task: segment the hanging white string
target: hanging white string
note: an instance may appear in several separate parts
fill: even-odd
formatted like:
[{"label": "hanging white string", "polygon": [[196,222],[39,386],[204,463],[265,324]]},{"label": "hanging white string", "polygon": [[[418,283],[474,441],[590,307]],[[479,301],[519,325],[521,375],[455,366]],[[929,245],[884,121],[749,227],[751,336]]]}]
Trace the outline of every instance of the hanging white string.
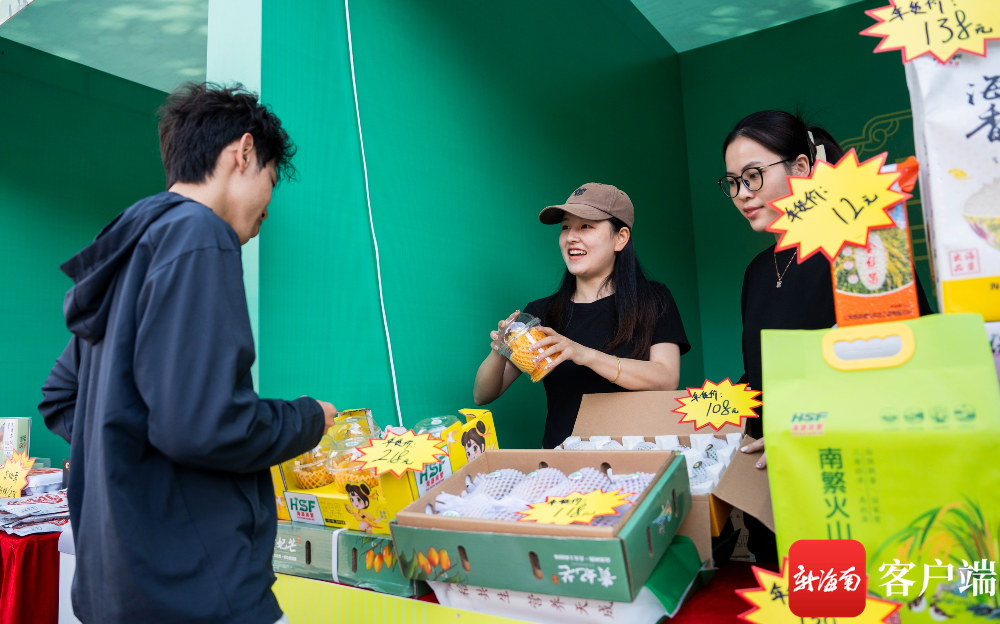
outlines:
[{"label": "hanging white string", "polygon": [[390,337],[385,308],[381,275],[379,250],[372,215],[368,176],[357,91],[353,53],[349,7],[349,0],[345,0],[345,11],[349,52],[352,82],[364,174],[366,196],[368,213],[375,253],[377,277],[381,311],[387,346],[394,394],[399,426],[404,427],[400,406],[399,396]]}]

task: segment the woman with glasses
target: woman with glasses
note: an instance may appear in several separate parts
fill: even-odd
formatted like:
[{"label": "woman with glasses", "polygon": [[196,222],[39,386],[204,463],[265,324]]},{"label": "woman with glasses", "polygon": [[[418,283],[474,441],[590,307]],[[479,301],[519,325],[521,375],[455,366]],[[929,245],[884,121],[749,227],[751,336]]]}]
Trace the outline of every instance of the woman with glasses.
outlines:
[{"label": "woman with glasses", "polygon": [[[750,115],[739,122],[722,144],[727,174],[717,181],[723,193],[732,200],[739,213],[754,231],[762,233],[781,214],[767,203],[790,194],[788,176],[809,176],[817,160],[837,163],[845,153],[837,142],[824,128],[807,125],[800,117],[781,111],[764,111]],[[757,390],[762,389],[761,352],[760,334],[762,329],[799,329],[808,330],[830,328],[836,323],[830,262],[819,252],[801,264],[797,263],[797,249],[788,249],[778,253],[772,245],[755,257],[746,269],[743,283],[741,303],[743,326],[742,347],[745,372],[740,381]],[[749,549],[762,562],[778,562],[773,534],[762,524],[748,517]],[[764,448],[762,408],[760,418],[748,419],[747,431],[756,441],[743,448],[743,452],[755,452]],[[932,313],[917,280],[918,302],[921,315]],[[767,464],[763,454],[756,468],[763,469]]]}]

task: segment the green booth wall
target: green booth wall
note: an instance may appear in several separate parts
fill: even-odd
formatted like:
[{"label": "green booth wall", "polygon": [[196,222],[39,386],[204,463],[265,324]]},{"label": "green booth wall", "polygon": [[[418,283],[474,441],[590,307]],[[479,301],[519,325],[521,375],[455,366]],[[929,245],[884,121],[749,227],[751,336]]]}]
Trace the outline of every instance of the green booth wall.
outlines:
[{"label": "green booth wall", "polygon": [[155,115],[164,93],[0,38],[0,138],[0,290],[0,315],[5,329],[0,333],[0,376],[4,390],[2,417],[33,417],[31,451],[34,456],[51,458],[55,463],[68,456],[68,444],[47,430],[36,408],[41,398],[40,386],[70,337],[62,315],[62,301],[71,283],[58,266],[90,241],[109,220],[137,199],[163,190],[164,178],[159,156]]},{"label": "green booth wall", "polygon": [[[744,267],[774,239],[753,233],[713,183],[722,173],[721,140],[739,118],[760,108],[802,109],[865,157],[889,149],[891,161],[914,153],[908,96],[898,53],[872,55],[876,40],[856,35],[870,21],[862,11],[881,2],[862,3],[677,55],[628,0],[579,0],[569,12],[564,5],[516,0],[501,11],[456,1],[372,0],[352,4],[351,27],[372,214],[369,222],[343,6],[311,0],[295,5],[263,0],[260,77],[262,98],[274,108],[298,145],[297,179],[278,188],[259,244],[259,389],[264,396],[317,396],[343,408],[371,407],[382,426],[398,423],[381,310],[371,226],[378,236],[383,293],[404,424],[471,406],[475,371],[488,350],[488,331],[510,311],[555,291],[563,269],[554,228],[537,223],[539,209],[562,201],[583,181],[611,182],[628,192],[637,207],[635,245],[649,275],[671,287],[694,349],[682,358],[682,386],[741,375],[739,296]],[[60,305],[69,283],[57,266],[89,241],[116,212],[163,187],[153,113],[165,94],[0,39],[0,106],[5,113],[0,166],[0,276],[2,317],[13,330],[0,337],[10,415],[33,415],[46,374],[68,338]],[[522,378],[493,406],[502,446],[537,447],[545,415],[543,389]],[[33,454],[61,459],[67,446],[46,430],[39,416],[33,428]],[[917,200],[910,207],[919,275],[931,283]]]},{"label": "green booth wall", "polygon": [[[564,269],[557,244],[558,228],[539,224],[537,214],[546,205],[562,203],[580,184],[591,181],[613,183],[628,192],[638,210],[634,241],[649,274],[672,289],[694,348],[683,360],[683,383],[700,382],[702,370],[694,242],[690,211],[678,56],[629,1],[581,0],[569,12],[564,5],[523,0],[505,3],[503,12],[463,1],[369,0],[350,4],[356,75],[375,229],[379,245],[383,291],[404,425],[471,406],[475,371],[489,351],[489,331],[516,308],[555,291]],[[306,391],[335,401],[339,407],[372,407],[381,425],[396,424],[396,412],[379,301],[349,63],[344,6],[314,0],[300,5],[265,1],[263,18],[262,91],[299,145],[300,181],[280,190],[261,242],[260,307],[261,390],[264,395],[294,396]],[[492,406],[502,447],[538,447],[545,416],[544,391],[524,377]]]}]

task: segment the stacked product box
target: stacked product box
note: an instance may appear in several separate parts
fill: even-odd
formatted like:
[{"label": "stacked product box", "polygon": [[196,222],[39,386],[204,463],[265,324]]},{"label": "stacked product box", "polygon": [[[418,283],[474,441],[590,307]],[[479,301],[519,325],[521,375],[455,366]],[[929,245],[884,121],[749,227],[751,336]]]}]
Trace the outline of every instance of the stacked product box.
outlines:
[{"label": "stacked product box", "polygon": [[425,583],[408,579],[403,575],[390,538],[361,532],[297,524],[279,521],[273,556],[273,569],[277,573],[328,581],[404,597],[417,597],[431,591]]},{"label": "stacked product box", "polygon": [[[407,471],[401,478],[388,473],[377,477],[369,471],[340,469],[332,464],[320,465],[306,476],[320,475],[322,479],[304,478],[300,459],[288,461],[272,469],[279,519],[380,534],[389,534],[389,523],[400,510],[451,475],[455,467],[460,467],[486,450],[499,448],[491,412],[487,410],[460,410],[463,419],[448,419],[455,423],[433,434],[446,442],[447,454],[440,463],[428,465],[420,472]],[[338,415],[338,424],[350,425],[352,432],[364,435],[380,435],[369,410],[349,410]]]},{"label": "stacked product box", "polygon": [[[403,572],[414,579],[606,601],[627,602],[634,600],[661,559],[692,505],[684,459],[668,451],[621,451],[612,453],[599,451],[508,450],[486,452],[396,515],[391,530]],[[581,473],[603,471],[608,475],[648,475],[648,484],[625,511],[608,523],[557,525],[502,519],[483,519],[450,512],[434,513],[444,500],[457,500],[470,484],[497,474],[520,474],[526,484],[533,475],[553,469],[572,479]],[[694,569],[701,567],[694,549],[690,549]]]},{"label": "stacked product box", "polygon": [[[680,405],[679,398],[688,396],[688,392],[676,391],[596,394],[584,396],[573,432],[574,436],[586,439],[600,435],[620,443],[641,437],[649,446],[655,446],[659,437],[674,436],[681,446],[692,447],[692,434],[713,434],[723,446],[728,442],[727,436],[741,435],[742,428],[728,423],[718,430],[706,427],[696,432],[691,423],[680,423],[681,415],[672,411]],[[692,493],[690,511],[677,534],[689,537],[695,544],[703,562],[712,565],[712,537],[720,537],[734,506],[755,517],[772,530],[774,525],[767,471],[754,467],[762,452],[748,454],[736,451],[710,493]],[[745,437],[739,446],[744,446],[751,441]]]}]

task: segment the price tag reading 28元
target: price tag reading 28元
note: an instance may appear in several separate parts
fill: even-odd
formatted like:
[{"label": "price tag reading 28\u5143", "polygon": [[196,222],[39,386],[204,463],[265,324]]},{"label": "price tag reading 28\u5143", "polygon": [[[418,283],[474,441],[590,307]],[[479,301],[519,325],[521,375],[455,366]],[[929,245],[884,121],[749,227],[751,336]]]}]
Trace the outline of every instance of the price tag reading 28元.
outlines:
[{"label": "price tag reading 28\u5143", "polygon": [[992,39],[1000,39],[1000,4],[995,0],[891,0],[890,5],[865,11],[867,15],[879,22],[864,30],[860,34],[882,38],[874,52],[901,50],[904,64],[925,54],[930,54],[942,63],[946,63],[956,54],[962,51],[986,57],[986,43]]},{"label": "price tag reading 28\u5143", "polygon": [[631,503],[627,498],[629,493],[618,490],[611,492],[596,490],[585,494],[577,492],[564,496],[549,496],[544,503],[530,504],[528,510],[517,512],[523,516],[517,520],[549,524],[565,525],[574,524],[590,524],[596,516],[617,515],[616,507]]},{"label": "price tag reading 28\u5143", "polygon": [[859,164],[855,151],[851,149],[835,166],[818,160],[810,177],[788,177],[791,193],[768,204],[781,212],[780,216],[767,227],[768,231],[782,234],[775,251],[798,247],[797,259],[800,264],[817,252],[822,252],[831,262],[845,245],[867,246],[869,230],[895,225],[886,210],[909,198],[911,195],[890,189],[902,172],[880,173],[887,152]]},{"label": "price tag reading 28\u5143", "polygon": [[374,469],[379,476],[390,472],[400,478],[407,470],[421,472],[427,464],[440,463],[441,457],[448,454],[441,447],[446,441],[430,438],[430,433],[416,434],[410,429],[400,435],[389,432],[385,439],[373,439],[368,447],[357,447],[362,455],[357,461],[363,464],[362,469]]},{"label": "price tag reading 28\u5143", "polygon": [[717,384],[707,380],[701,388],[687,388],[690,396],[677,399],[683,405],[672,411],[686,415],[679,422],[693,422],[696,430],[709,425],[718,430],[727,424],[741,425],[741,418],[753,418],[758,417],[753,408],[763,404],[757,398],[762,392],[749,389],[746,384],[733,384],[728,378]]}]

